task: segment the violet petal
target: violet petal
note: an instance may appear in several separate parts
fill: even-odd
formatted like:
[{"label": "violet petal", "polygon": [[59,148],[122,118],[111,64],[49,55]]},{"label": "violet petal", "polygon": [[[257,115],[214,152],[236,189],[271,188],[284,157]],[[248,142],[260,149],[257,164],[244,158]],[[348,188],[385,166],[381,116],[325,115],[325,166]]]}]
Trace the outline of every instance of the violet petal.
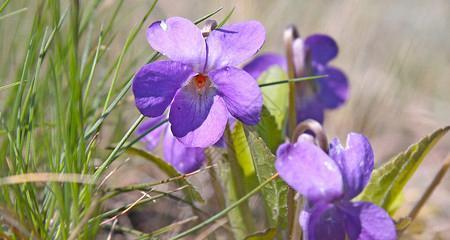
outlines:
[{"label": "violet petal", "polygon": [[216,29],[211,32],[206,40],[208,50],[207,65],[207,71],[221,68],[225,66],[236,66],[254,55],[261,47],[265,39],[265,30],[262,24],[257,21],[250,21],[246,22],[226,25],[218,29]]},{"label": "violet petal", "polygon": [[343,186],[341,173],[337,165],[325,152],[315,145],[309,142],[304,141],[300,141],[295,144],[286,143],[281,145],[277,151],[277,158],[275,166],[281,178],[297,191],[306,197],[306,199],[312,203],[321,202],[329,202],[334,200],[342,195]]},{"label": "violet petal", "polygon": [[362,191],[369,180],[374,167],[374,156],[372,148],[369,141],[363,134],[351,133],[347,137],[347,143],[345,148],[341,145],[338,139],[333,139],[330,145],[329,153],[331,158],[335,160],[341,171],[344,183],[344,197],[349,200],[358,195]]},{"label": "violet petal", "polygon": [[240,69],[233,67],[224,67],[224,68],[210,72],[209,76],[216,87],[219,95],[222,97],[231,115],[235,117],[244,123],[249,125],[253,125],[259,123],[263,100],[262,95],[259,87],[255,79],[251,77],[248,73]]},{"label": "violet petal", "polygon": [[172,17],[165,20],[158,21],[151,24],[147,30],[147,39],[152,48],[166,56],[173,61],[178,61],[193,66],[194,70],[198,72],[202,70],[205,64],[206,54],[206,45],[200,29],[187,19],[179,17]]},{"label": "violet petal", "polygon": [[228,112],[224,103],[221,97],[215,95],[213,104],[207,117],[203,122],[197,129],[193,130],[188,133],[184,137],[178,138],[185,146],[190,147],[200,147],[204,148],[212,145],[218,141],[223,135],[228,118]]},{"label": "violet petal", "polygon": [[143,66],[136,74],[133,80],[132,87],[135,99],[136,106],[142,114],[148,117],[157,117],[162,115],[171,102],[175,94],[185,81],[189,79],[193,72],[190,66],[178,62],[170,61],[157,61]]}]

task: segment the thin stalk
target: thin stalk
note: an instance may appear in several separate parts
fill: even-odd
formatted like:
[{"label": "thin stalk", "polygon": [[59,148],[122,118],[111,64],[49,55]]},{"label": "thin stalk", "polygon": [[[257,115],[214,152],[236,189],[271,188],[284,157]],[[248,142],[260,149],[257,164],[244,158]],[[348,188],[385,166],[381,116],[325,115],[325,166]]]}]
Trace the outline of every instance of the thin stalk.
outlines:
[{"label": "thin stalk", "polygon": [[144,115],[140,115],[122,138],[112,151],[107,158],[97,170],[94,174],[94,179],[98,181],[99,178],[109,166],[116,157],[116,155],[120,150],[120,149],[135,130],[138,126],[144,119]]},{"label": "thin stalk", "polygon": [[255,194],[260,190],[266,185],[278,177],[280,175],[277,173],[272,176],[263,182],[258,186],[241,198],[229,206],[205,221],[171,238],[171,240],[176,240],[186,236],[197,231],[198,230],[212,223],[221,218],[236,207],[243,203],[248,199]]},{"label": "thin stalk", "polygon": [[450,155],[448,155],[446,160],[442,166],[439,171],[435,176],[433,180],[427,188],[421,198],[417,203],[409,214],[408,216],[412,222],[415,219],[424,205],[430,197],[436,188],[440,183],[444,177],[448,170],[450,166]]},{"label": "thin stalk", "polygon": [[[325,78],[329,75],[318,75],[316,76],[304,77],[288,79],[286,80],[282,80],[274,82],[267,83],[261,84],[259,84],[259,87],[264,87],[276,85],[290,83],[294,83],[304,81],[314,80],[317,79]],[[295,105],[295,102],[294,103]]]}]

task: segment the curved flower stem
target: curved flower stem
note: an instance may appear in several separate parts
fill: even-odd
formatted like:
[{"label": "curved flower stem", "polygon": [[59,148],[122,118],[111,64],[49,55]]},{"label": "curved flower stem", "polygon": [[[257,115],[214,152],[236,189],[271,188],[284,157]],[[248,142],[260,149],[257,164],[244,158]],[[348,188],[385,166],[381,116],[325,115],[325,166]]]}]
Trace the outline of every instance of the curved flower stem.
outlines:
[{"label": "curved flower stem", "polygon": [[[289,26],[284,33],[284,40],[286,52],[287,63],[288,73],[288,77],[293,80],[295,77],[294,52],[293,54],[293,42],[298,36],[298,32],[294,26]],[[295,128],[296,122],[297,115],[296,117],[295,102],[295,82],[289,82],[289,98],[288,121],[288,133],[292,133]]]},{"label": "curved flower stem", "polygon": [[321,124],[315,120],[311,119],[307,119],[299,124],[295,129],[292,136],[293,136],[293,141],[296,141],[299,136],[308,130],[313,132],[315,136],[315,140],[317,141],[317,145],[325,152],[328,153],[328,142],[327,137],[324,130],[323,129]]},{"label": "curved flower stem", "polygon": [[[291,79],[295,78],[295,69],[294,60],[293,43],[296,38],[298,38],[298,32],[294,26],[289,26],[284,33],[284,41],[286,53],[288,73],[288,77]],[[298,205],[295,199],[295,190],[289,187],[288,192],[287,200],[288,214],[288,233],[289,239],[296,239],[296,232],[298,232],[298,224],[296,224],[296,212],[298,211],[297,206]],[[295,82],[289,82],[289,93],[288,116],[288,122],[287,131],[290,136],[291,142],[294,142],[294,129],[295,129],[297,120],[295,104]]]}]

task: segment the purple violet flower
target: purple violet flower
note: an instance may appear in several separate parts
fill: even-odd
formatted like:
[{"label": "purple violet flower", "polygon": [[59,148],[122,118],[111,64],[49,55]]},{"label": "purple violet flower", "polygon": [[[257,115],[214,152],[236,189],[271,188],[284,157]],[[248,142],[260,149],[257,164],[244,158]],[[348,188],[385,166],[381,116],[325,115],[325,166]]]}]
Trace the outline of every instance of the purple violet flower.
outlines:
[{"label": "purple violet flower", "polygon": [[275,166],[282,179],[307,199],[306,206],[302,212],[299,220],[304,232],[305,239],[311,240],[334,239],[374,239],[387,240],[396,238],[395,224],[385,210],[369,202],[352,202],[351,199],[357,196],[362,191],[369,180],[374,166],[374,157],[371,145],[366,137],[360,134],[350,133],[347,137],[347,148],[343,147],[337,138],[330,143],[329,155],[325,153],[322,149],[301,137],[295,144],[287,143],[280,146],[277,152],[277,158]]},{"label": "purple violet flower", "polygon": [[[175,138],[167,127],[168,126],[162,126],[155,129],[145,136],[142,140],[146,144],[146,148],[151,151],[157,146],[161,139],[161,135],[163,135],[163,149],[164,157],[165,161],[171,165],[179,172],[184,174],[192,172],[198,170],[202,166],[205,159],[204,150],[203,148],[186,147]],[[164,115],[154,118],[149,119],[142,123],[137,130],[136,134],[143,134],[147,130],[154,127],[162,121],[163,121],[165,116]]]},{"label": "purple violet flower", "polygon": [[155,22],[147,29],[147,39],[153,49],[167,56],[170,60],[154,62],[143,66],[137,73],[133,81],[133,90],[136,106],[142,114],[148,117],[157,117],[163,114],[170,104],[169,121],[171,125],[171,131],[178,140],[188,147],[209,147],[222,137],[228,118],[230,114],[244,123],[249,125],[253,125],[259,122],[262,105],[262,95],[256,80],[250,75],[236,66],[252,56],[259,50],[265,39],[265,29],[259,22],[255,21],[227,25],[203,34],[191,21],[180,17],[173,17],[165,20]]},{"label": "purple violet flower", "polygon": [[[328,65],[329,62],[337,56],[338,52],[338,47],[336,43],[330,36],[321,34],[314,34],[305,39],[297,38],[293,43],[295,72],[297,78],[301,77],[323,75],[328,75],[328,77],[309,81],[296,83],[296,95],[297,123],[307,119],[313,119],[323,124],[325,109],[333,109],[342,105],[348,99],[348,82],[347,78],[343,72],[337,68]],[[249,73],[256,79],[265,71],[274,65],[278,65],[286,70],[287,66],[286,60],[283,56],[272,53],[268,53],[259,56],[246,65],[243,69]]]}]

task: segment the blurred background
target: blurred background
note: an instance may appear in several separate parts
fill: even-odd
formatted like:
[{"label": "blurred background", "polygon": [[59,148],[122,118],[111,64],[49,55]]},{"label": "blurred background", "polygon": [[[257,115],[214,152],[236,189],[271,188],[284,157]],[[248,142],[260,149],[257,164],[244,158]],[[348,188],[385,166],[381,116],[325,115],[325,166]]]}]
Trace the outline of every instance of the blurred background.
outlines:
[{"label": "blurred background", "polygon": [[[245,0],[240,1],[198,0],[164,0],[159,2],[147,21],[146,26],[156,20],[173,16],[180,16],[195,20],[223,6],[223,9],[215,18],[219,21],[234,7],[234,12],[229,22],[235,22],[253,19],[260,21],[265,25],[267,33],[266,42],[261,51],[284,53],[282,37],[284,28],[289,24],[295,24],[303,37],[316,33],[330,34],[339,44],[339,55],[331,64],[342,69],[347,74],[351,85],[350,99],[343,107],[326,113],[325,127],[329,137],[337,136],[343,141],[349,131],[361,132],[370,137],[378,165],[433,131],[450,123],[450,0],[395,0],[366,1],[350,0],[341,1],[333,0]],[[415,234],[404,238],[415,239],[450,239],[450,175],[447,175],[432,197],[409,232]],[[431,152],[406,188],[405,195],[405,205],[397,212],[398,217],[407,214],[431,180],[450,151],[450,136],[446,136]],[[131,27],[138,23],[153,2],[148,0],[133,0],[125,2],[114,25],[115,37],[107,52],[107,58],[99,65],[98,76],[105,74],[106,69],[101,68],[119,54]],[[27,36],[33,13],[33,1],[19,1],[16,6],[26,5],[29,10],[5,20],[12,23],[9,27],[0,29],[1,39],[5,42]],[[145,39],[145,32],[141,30],[124,61],[128,68],[120,73],[121,77],[139,69],[141,63],[151,55],[152,51]],[[157,175],[151,175],[151,165],[136,161],[121,169],[122,173],[111,179],[111,184],[124,184],[151,179],[162,179]],[[111,131],[102,131],[100,139],[113,138],[115,133],[123,131],[118,121],[128,126],[138,113],[134,106],[132,94],[130,92],[121,106],[122,112],[107,122]],[[2,44],[0,62],[4,69],[2,78],[7,79],[17,67],[16,57],[7,48],[8,44]],[[116,1],[103,1],[94,15],[93,29],[98,29],[104,19],[112,14]],[[168,211],[166,220],[157,209],[153,208],[142,212],[136,212],[142,219],[149,218],[156,212],[161,216],[159,221],[169,223],[173,220],[171,214],[184,214],[183,211]],[[17,41],[17,46],[25,46],[25,42]],[[176,216],[181,219],[189,216]],[[162,207],[169,208],[169,203]]]}]

